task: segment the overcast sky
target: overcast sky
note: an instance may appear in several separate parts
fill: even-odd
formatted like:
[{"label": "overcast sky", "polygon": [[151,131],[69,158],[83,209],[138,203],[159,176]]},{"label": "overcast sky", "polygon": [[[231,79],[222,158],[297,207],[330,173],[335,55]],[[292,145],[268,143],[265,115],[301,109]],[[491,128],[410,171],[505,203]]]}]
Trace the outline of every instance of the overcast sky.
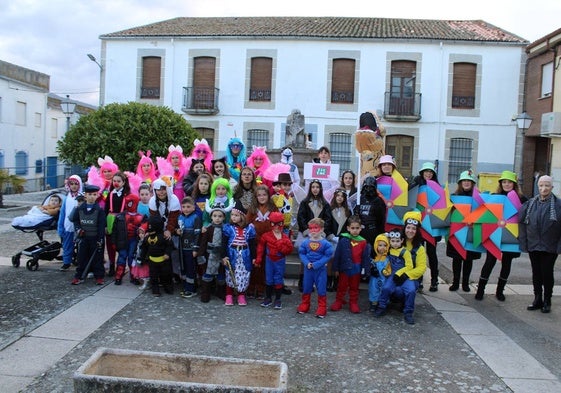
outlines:
[{"label": "overcast sky", "polygon": [[101,45],[99,35],[177,17],[252,16],[339,16],[468,20],[481,19],[532,42],[556,30],[561,28],[561,0],[541,0],[532,2],[527,0],[471,0],[463,2],[435,0],[402,0],[398,1],[362,0],[313,1],[299,0],[166,0],[162,1],[144,0],[0,0],[0,59],[50,75],[51,92],[64,96],[68,94],[74,99],[94,105],[98,105],[99,93],[99,67],[86,57],[89,52],[99,59]]}]

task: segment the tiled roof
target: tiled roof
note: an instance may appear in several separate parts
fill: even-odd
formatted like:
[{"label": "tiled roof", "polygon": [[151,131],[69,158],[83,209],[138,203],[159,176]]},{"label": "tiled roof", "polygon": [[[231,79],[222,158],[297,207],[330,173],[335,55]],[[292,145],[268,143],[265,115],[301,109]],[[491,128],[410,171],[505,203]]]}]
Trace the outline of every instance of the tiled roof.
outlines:
[{"label": "tiled roof", "polygon": [[524,43],[529,42],[522,38],[481,20],[444,20],[332,17],[237,17],[195,18],[180,17],[103,35],[100,39],[113,38],[142,37],[253,37],[288,38],[292,37],[350,39],[424,39]]}]

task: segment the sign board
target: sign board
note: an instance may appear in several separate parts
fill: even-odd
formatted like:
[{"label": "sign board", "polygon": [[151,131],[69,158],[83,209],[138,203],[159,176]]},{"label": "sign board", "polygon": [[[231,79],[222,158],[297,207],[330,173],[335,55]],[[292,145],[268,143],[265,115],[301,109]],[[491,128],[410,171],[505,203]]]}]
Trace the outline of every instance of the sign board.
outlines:
[{"label": "sign board", "polygon": [[332,164],[310,163],[304,163],[304,180],[311,180],[315,179],[322,180],[330,180],[339,181],[339,164]]}]

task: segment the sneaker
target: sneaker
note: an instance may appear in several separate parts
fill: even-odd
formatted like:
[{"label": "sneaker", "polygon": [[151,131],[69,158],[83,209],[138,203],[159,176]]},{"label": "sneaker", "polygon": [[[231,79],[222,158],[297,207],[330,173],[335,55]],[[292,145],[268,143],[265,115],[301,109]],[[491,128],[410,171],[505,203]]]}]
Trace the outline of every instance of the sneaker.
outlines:
[{"label": "sneaker", "polygon": [[59,270],[62,271],[68,271],[70,269],[71,265],[72,264],[63,264],[60,268]]},{"label": "sneaker", "polygon": [[283,286],[282,290],[282,294],[285,295],[291,295],[293,293],[291,289],[290,289],[285,286]]},{"label": "sneaker", "polygon": [[239,294],[241,295],[238,295],[237,300],[239,306],[246,306],[247,304],[247,302],[244,295],[243,294]]},{"label": "sneaker", "polygon": [[190,298],[196,295],[196,293],[188,291],[183,291],[179,293],[182,298]]},{"label": "sneaker", "polygon": [[430,288],[429,286],[429,290],[430,292],[434,292],[438,291],[438,283],[434,284],[431,284]]},{"label": "sneaker", "polygon": [[282,308],[282,303],[280,299],[276,300],[275,299],[274,305],[274,309],[277,310],[281,310]]},{"label": "sneaker", "polygon": [[78,285],[84,282],[82,281],[84,280],[82,280],[78,278],[74,278],[71,282],[71,285]]},{"label": "sneaker", "polygon": [[261,308],[262,307],[265,307],[266,308],[271,306],[272,304],[272,300],[269,298],[267,298],[263,300],[264,301],[260,303]]},{"label": "sneaker", "polygon": [[122,283],[122,279],[116,279],[114,283],[116,285],[121,285]]},{"label": "sneaker", "polygon": [[378,307],[375,311],[374,314],[376,317],[381,317],[385,315],[386,314],[386,310],[387,309]]},{"label": "sneaker", "polygon": [[233,300],[233,296],[231,295],[226,295],[225,302],[225,306],[232,306],[234,305]]},{"label": "sneaker", "polygon": [[412,325],[416,323],[414,321],[413,314],[411,313],[405,313],[404,316],[404,321],[408,324]]},{"label": "sneaker", "polygon": [[104,285],[105,283],[104,284],[104,279],[102,278],[96,278],[95,280],[95,284],[98,285]]},{"label": "sneaker", "polygon": [[93,272],[89,272],[87,276],[87,278],[91,278],[90,279],[94,277],[94,276]]},{"label": "sneaker", "polygon": [[371,302],[369,307],[369,311],[373,313],[375,312],[378,304],[377,302]]}]

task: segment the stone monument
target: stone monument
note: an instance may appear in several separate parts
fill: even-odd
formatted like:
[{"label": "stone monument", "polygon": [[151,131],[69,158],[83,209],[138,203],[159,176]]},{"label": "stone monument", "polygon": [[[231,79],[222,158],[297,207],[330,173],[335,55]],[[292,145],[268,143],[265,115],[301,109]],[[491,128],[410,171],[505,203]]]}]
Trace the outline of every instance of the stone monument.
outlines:
[{"label": "stone monument", "polygon": [[285,147],[292,147],[293,149],[306,148],[307,146],[308,136],[305,130],[305,117],[300,110],[294,109],[291,113],[287,118],[287,121],[285,133]]}]

